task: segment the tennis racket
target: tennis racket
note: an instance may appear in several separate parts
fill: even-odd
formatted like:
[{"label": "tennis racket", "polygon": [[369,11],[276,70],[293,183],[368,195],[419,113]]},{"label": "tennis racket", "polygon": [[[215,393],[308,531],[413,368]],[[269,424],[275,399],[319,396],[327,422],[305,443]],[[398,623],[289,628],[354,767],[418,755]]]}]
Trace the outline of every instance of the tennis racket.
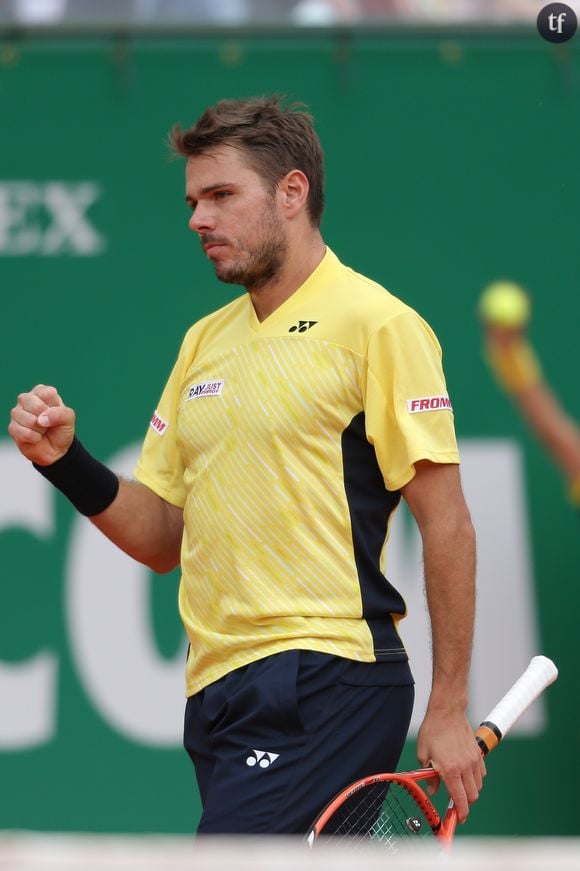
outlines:
[{"label": "tennis racket", "polygon": [[[454,804],[451,799],[442,818],[422,787],[437,774],[432,767],[407,772],[378,774],[365,777],[349,785],[332,800],[315,820],[307,836],[307,843],[312,847],[320,837],[325,842],[339,839],[346,847],[370,841],[379,842],[394,854],[424,836],[449,845],[455,832],[457,816]],[[558,672],[553,662],[544,656],[535,656],[530,662],[526,670],[493,709],[475,732],[476,739],[484,756],[496,747],[535,699],[557,678]]]}]

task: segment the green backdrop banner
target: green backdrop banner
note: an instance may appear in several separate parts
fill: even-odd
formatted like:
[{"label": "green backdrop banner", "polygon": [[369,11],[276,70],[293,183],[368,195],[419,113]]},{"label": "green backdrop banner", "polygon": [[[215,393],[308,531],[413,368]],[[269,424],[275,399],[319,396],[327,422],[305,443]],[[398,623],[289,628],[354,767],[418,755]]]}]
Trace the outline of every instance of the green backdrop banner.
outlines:
[{"label": "green backdrop banner", "polygon": [[[474,659],[471,715],[478,722],[536,652],[556,659],[561,679],[490,761],[486,789],[463,832],[470,834],[580,834],[573,781],[562,784],[560,775],[578,755],[578,518],[567,501],[562,479],[490,377],[482,356],[476,304],[483,285],[501,276],[522,282],[533,296],[532,337],[551,381],[574,415],[580,415],[577,386],[578,268],[580,116],[579,39],[552,47],[531,30],[520,34],[400,33],[216,34],[204,37],[8,38],[0,43],[0,290],[2,302],[0,391],[6,418],[17,394],[39,383],[55,384],[77,412],[79,434],[97,455],[128,474],[186,327],[240,292],[216,281],[187,225],[182,163],[169,160],[165,137],[173,122],[190,123],[216,99],[280,91],[311,106],[326,151],[328,184],[324,237],[341,259],[404,298],[432,324],[444,347],[446,371],[464,458],[463,480],[479,535],[479,615]],[[176,612],[177,573],[157,578],[117,552],[18,456],[6,434],[0,438],[0,783],[0,828],[104,832],[192,832],[200,810],[192,770],[180,743],[185,642]],[[418,535],[402,511],[393,540],[390,572],[409,599],[408,642],[419,683],[415,730],[424,702],[429,669]],[[413,736],[401,764],[414,765]]]}]

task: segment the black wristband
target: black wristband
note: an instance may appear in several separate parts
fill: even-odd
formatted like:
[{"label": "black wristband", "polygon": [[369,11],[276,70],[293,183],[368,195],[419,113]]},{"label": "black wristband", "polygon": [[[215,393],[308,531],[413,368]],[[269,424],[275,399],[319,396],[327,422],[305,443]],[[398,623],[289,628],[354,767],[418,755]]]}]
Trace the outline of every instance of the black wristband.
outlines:
[{"label": "black wristband", "polygon": [[34,467],[51,483],[63,493],[80,513],[90,517],[101,513],[115,500],[119,489],[119,479],[115,473],[92,456],[75,436],[67,453],[53,464],[43,466],[33,463]]}]

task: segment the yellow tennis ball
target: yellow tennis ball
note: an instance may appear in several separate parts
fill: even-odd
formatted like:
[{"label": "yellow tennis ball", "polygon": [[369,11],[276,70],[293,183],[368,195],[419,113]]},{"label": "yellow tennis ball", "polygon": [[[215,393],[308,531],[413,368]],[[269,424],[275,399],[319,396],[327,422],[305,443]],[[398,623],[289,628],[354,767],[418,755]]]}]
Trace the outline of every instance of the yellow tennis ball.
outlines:
[{"label": "yellow tennis ball", "polygon": [[507,281],[498,281],[490,284],[484,289],[479,302],[479,313],[483,320],[491,325],[512,328],[523,326],[528,321],[530,314],[530,303],[529,298],[525,291],[516,283]]}]

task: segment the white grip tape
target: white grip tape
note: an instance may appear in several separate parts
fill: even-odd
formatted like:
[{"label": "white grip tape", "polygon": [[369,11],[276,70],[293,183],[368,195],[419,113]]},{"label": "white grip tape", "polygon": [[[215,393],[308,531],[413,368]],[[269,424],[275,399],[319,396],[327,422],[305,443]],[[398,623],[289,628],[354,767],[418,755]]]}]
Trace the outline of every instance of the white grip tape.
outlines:
[{"label": "white grip tape", "polygon": [[548,658],[544,656],[534,656],[526,670],[505,695],[497,704],[486,718],[485,722],[493,724],[500,732],[502,737],[506,735],[515,723],[531,704],[558,676],[558,671],[554,663]]}]

